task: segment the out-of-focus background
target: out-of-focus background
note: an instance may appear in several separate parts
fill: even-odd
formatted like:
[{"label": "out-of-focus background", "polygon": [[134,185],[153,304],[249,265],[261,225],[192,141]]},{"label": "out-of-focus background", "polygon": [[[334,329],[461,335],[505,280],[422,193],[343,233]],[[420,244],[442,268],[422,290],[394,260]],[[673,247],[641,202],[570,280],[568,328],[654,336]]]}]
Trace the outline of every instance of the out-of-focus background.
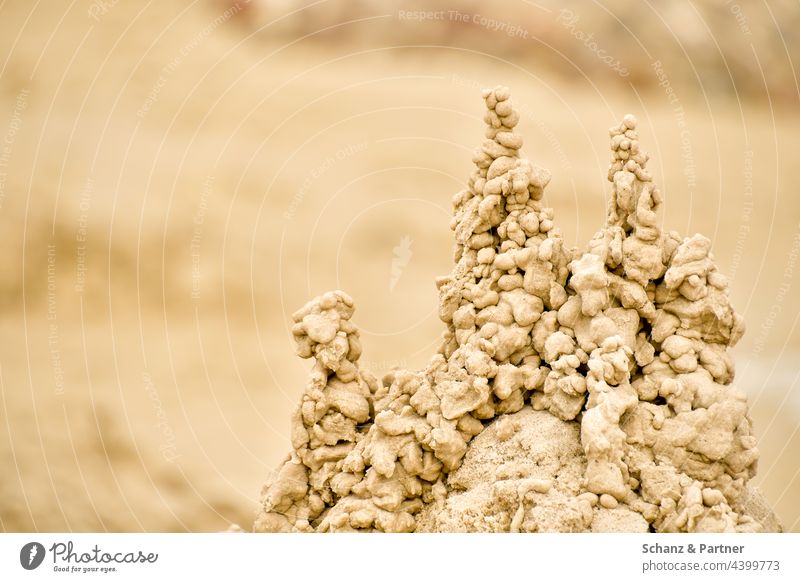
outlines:
[{"label": "out-of-focus background", "polygon": [[800,532],[800,363],[800,260],[800,126],[798,78],[800,15],[795,2],[724,0],[554,2],[261,0],[226,2],[219,0],[79,0],[61,3],[6,0],[0,12],[0,530],[217,531],[235,523],[250,528],[262,480],[288,450],[289,415],[301,396],[309,363],[294,357],[290,314],[318,293],[339,287],[354,296],[365,348],[362,364],[380,376],[394,366],[421,367],[435,351],[441,330],[433,279],[451,269],[450,199],[470,175],[472,150],[483,139],[481,86],[509,85],[520,113],[525,155],[554,173],[546,195],[568,244],[583,247],[605,218],[608,128],[629,111],[637,115],[651,170],[666,197],[663,225],[687,236],[699,231],[713,239],[718,267],[730,277],[733,302],[746,319],[749,330],[735,350],[739,386],[748,392],[762,455],[757,481],[787,529]]}]

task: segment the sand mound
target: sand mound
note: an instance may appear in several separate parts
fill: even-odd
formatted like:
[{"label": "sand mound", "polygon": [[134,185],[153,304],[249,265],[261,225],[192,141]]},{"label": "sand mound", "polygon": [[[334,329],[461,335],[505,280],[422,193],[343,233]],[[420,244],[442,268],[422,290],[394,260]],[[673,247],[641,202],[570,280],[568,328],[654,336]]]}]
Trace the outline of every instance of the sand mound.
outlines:
[{"label": "sand mound", "polygon": [[[580,485],[586,469],[586,459],[580,443],[580,424],[573,421],[562,421],[550,414],[525,407],[519,412],[504,416],[492,423],[472,441],[459,469],[449,475],[446,482],[448,494],[428,505],[417,515],[417,532],[649,532],[649,524],[639,512],[624,503],[617,503],[615,499],[582,491]],[[780,526],[758,491],[748,487],[742,499],[742,512],[754,518],[765,531],[780,532]]]},{"label": "sand mound", "polygon": [[396,370],[379,381],[358,366],[362,346],[352,321],[354,301],[342,291],[328,292],[295,313],[293,331],[300,356],[316,360],[292,426],[293,453],[264,488],[256,531],[654,531],[750,532],[772,527],[769,517],[749,515],[755,497],[747,488],[758,458],[744,394],[732,386],[733,364],[726,350],[744,334],[744,323],[728,301],[727,282],[714,265],[710,240],[699,234],[682,240],[676,232],[662,232],[657,217],[662,197],[645,167],[649,157],[640,149],[633,115],[611,130],[612,161],[608,173],[612,194],[605,227],[592,238],[587,253],[565,248],[552,211],[541,202],[551,174],[519,156],[522,138],[513,131],[519,120],[506,87],[484,91],[486,132],[467,188],[454,196],[455,268],[438,282],[441,320],[447,325],[439,352],[423,371]]},{"label": "sand mound", "polygon": [[[582,493],[580,483],[586,469],[586,461],[580,442],[580,424],[562,421],[549,413],[525,407],[519,412],[501,417],[473,440],[461,466],[447,477],[449,494],[425,508],[417,518],[417,531],[476,532],[584,531],[591,523],[592,505],[578,496]],[[642,531],[647,531],[647,523],[636,513]]]}]

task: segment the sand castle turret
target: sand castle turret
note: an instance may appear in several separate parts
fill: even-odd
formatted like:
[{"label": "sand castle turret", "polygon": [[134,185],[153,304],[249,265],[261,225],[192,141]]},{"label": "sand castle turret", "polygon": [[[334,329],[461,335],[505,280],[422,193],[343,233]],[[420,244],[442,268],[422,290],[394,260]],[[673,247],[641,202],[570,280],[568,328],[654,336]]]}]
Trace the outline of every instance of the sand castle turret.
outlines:
[{"label": "sand castle turret", "polygon": [[732,386],[733,366],[727,351],[743,334],[743,322],[728,302],[726,281],[713,264],[710,241],[699,235],[686,239],[660,230],[657,213],[662,197],[645,168],[648,157],[640,149],[633,115],[611,130],[611,198],[605,227],[594,236],[585,253],[565,249],[552,212],[541,201],[551,174],[519,156],[523,140],[514,130],[519,120],[504,86],[484,91],[486,132],[466,189],[454,195],[455,266],[449,275],[438,279],[440,317],[446,325],[440,349],[423,371],[395,370],[379,381],[358,367],[361,345],[352,322],[353,300],[340,291],[324,294],[293,315],[299,356],[316,359],[299,408],[292,421],[292,454],[264,487],[256,531],[760,531],[780,528],[769,512],[755,510],[759,498],[747,485],[758,457],[744,394]]}]

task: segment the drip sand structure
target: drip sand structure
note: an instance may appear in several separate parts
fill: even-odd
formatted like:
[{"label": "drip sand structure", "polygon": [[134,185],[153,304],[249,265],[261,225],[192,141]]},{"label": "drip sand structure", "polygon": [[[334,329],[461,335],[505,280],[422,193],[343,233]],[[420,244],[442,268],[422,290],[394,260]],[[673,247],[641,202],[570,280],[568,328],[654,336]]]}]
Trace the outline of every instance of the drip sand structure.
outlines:
[{"label": "drip sand structure", "polygon": [[395,370],[379,380],[358,365],[362,347],[353,321],[354,301],[343,291],[326,292],[293,315],[298,355],[315,360],[301,402],[291,422],[292,453],[264,486],[254,530],[278,532],[407,531],[535,531],[724,532],[780,531],[780,525],[758,492],[748,485],[759,459],[744,392],[733,386],[734,367],[727,350],[744,334],[744,322],[729,303],[726,278],[715,267],[710,240],[699,234],[686,238],[660,228],[657,213],[663,198],[646,169],[648,157],[640,148],[635,118],[629,114],[610,132],[613,157],[607,176],[613,188],[605,225],[583,251],[565,248],[552,211],[541,202],[551,174],[519,156],[523,140],[514,130],[519,120],[506,87],[484,91],[486,133],[466,189],[454,195],[455,266],[449,275],[438,279],[439,316],[447,326],[438,352],[423,371]]}]

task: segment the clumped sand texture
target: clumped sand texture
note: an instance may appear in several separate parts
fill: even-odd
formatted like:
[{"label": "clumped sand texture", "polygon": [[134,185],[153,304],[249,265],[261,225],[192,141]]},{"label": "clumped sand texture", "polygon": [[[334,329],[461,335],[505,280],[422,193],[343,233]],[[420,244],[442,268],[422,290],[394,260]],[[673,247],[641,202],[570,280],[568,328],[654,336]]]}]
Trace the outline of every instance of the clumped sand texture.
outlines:
[{"label": "clumped sand texture", "polygon": [[640,148],[633,115],[611,130],[612,162],[607,176],[613,187],[606,223],[583,252],[565,248],[551,210],[541,203],[551,173],[520,157],[522,138],[513,131],[519,120],[504,86],[484,91],[486,138],[476,153],[469,187],[454,196],[455,267],[449,276],[439,278],[440,317],[447,326],[439,351],[423,371],[396,370],[379,380],[358,366],[361,344],[353,322],[354,301],[341,290],[323,294],[293,315],[299,356],[316,360],[292,424],[292,453],[264,487],[255,531],[582,531],[735,532],[777,531],[781,528],[757,492],[748,487],[758,456],[744,393],[732,386],[733,364],[726,350],[741,337],[745,326],[728,301],[726,279],[714,266],[710,240],[700,235],[683,239],[675,232],[662,232],[656,219],[662,196],[645,168],[648,157]]}]

